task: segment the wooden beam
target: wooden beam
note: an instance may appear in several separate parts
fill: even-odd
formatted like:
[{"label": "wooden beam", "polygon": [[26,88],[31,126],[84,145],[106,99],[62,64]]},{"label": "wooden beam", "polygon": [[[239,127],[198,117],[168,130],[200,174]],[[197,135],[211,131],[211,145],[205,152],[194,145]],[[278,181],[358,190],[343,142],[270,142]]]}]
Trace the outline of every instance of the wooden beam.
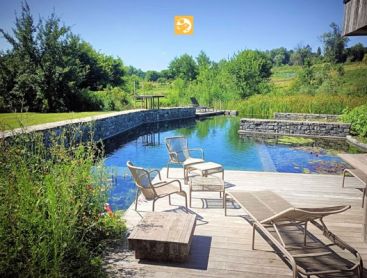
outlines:
[{"label": "wooden beam", "polygon": [[352,36],[367,35],[367,0],[344,0],[344,23],[343,34],[346,36]]}]

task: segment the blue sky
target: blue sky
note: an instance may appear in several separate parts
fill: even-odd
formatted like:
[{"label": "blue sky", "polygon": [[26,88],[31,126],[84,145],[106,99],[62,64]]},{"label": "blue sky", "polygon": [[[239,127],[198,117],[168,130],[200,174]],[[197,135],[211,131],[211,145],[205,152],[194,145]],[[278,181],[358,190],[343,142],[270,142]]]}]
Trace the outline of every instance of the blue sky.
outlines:
[{"label": "blue sky", "polygon": [[[232,56],[236,52],[245,48],[264,50],[283,46],[289,49],[293,49],[299,44],[310,44],[314,50],[321,45],[320,35],[330,30],[329,26],[332,21],[342,26],[343,18],[343,0],[337,0],[179,0],[110,0],[106,1],[98,0],[29,0],[28,2],[35,17],[46,17],[54,10],[66,25],[71,26],[74,33],[78,34],[85,40],[91,43],[95,49],[107,54],[121,57],[126,65],[131,65],[146,70],[150,69],[159,70],[166,68],[171,60],[176,56],[187,53],[195,57],[202,49],[215,61]],[[0,0],[0,28],[10,31],[15,21],[15,11],[20,11],[20,1]],[[195,23],[193,36],[178,36],[174,34],[173,20],[175,15],[193,15]],[[367,47],[367,36],[350,38],[349,47],[360,41]],[[8,45],[3,38],[0,38],[0,49],[7,49]]]}]

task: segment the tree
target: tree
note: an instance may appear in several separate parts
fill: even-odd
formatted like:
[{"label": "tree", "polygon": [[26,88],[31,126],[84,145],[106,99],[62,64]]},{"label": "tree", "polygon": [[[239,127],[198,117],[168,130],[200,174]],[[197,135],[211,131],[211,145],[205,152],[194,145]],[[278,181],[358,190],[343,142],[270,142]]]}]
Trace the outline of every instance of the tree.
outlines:
[{"label": "tree", "polygon": [[317,49],[316,56],[319,57],[322,55],[321,49],[319,46]]},{"label": "tree", "polygon": [[363,58],[365,53],[367,53],[367,51],[361,43],[358,43],[348,49],[347,50],[348,60],[352,61],[350,62],[358,61],[362,61]]},{"label": "tree", "polygon": [[196,57],[196,61],[199,68],[199,69],[202,68],[209,68],[211,64],[211,60],[210,59],[206,54],[204,51],[200,51],[199,55]]},{"label": "tree", "polygon": [[12,36],[0,28],[0,32],[12,47],[12,49],[2,56],[0,67],[0,78],[1,96],[4,102],[4,106],[11,111],[22,111],[30,109],[31,110],[35,109],[37,105],[34,101],[36,98],[38,89],[37,70],[37,64],[39,64],[39,55],[36,43],[36,28],[32,15],[31,17],[30,9],[27,3],[23,3],[20,17],[16,17],[15,29],[13,29],[14,35]]},{"label": "tree", "polygon": [[187,81],[194,80],[196,77],[198,73],[198,68],[196,63],[194,59],[190,55],[186,54],[183,55],[175,58],[171,61],[169,65],[169,69],[171,73],[174,78],[180,78]]},{"label": "tree", "polygon": [[140,69],[138,69],[132,66],[128,66],[126,69],[126,74],[130,76],[133,75],[137,76],[141,78],[145,78],[145,72]]},{"label": "tree", "polygon": [[145,79],[148,81],[154,81],[154,82],[158,80],[161,77],[159,72],[152,70],[148,71],[147,71],[145,75]]},{"label": "tree", "polygon": [[261,93],[267,91],[268,87],[268,79],[271,74],[272,63],[268,56],[263,53],[259,51],[247,50],[240,52],[233,57],[229,63],[228,67],[230,73],[233,77],[234,83],[238,90],[241,97],[244,98],[250,96],[254,94]]},{"label": "tree", "polygon": [[324,57],[325,57],[327,61],[334,63],[340,63],[345,62],[346,58],[345,52],[345,48],[349,40],[348,38],[342,36],[342,33],[339,26],[335,23],[331,23],[330,26],[332,30],[331,32],[324,33],[321,37],[322,40],[324,45]]},{"label": "tree", "polygon": [[79,109],[79,104],[81,89],[86,88],[96,90],[104,88],[108,85],[115,86],[123,85],[125,69],[121,59],[99,53],[92,48],[88,43],[84,42],[78,37],[72,34],[69,27],[64,26],[55,14],[46,19],[41,19],[35,24],[27,2],[22,4],[21,16],[16,17],[16,24],[11,35],[0,28],[0,33],[8,41],[12,48],[5,53],[1,53],[0,60],[0,109],[10,111],[22,111],[26,110],[48,112],[55,112]]},{"label": "tree", "polygon": [[286,48],[282,47],[281,48],[273,49],[269,53],[274,65],[278,66],[287,64],[289,63],[290,55]]},{"label": "tree", "polygon": [[300,43],[291,55],[290,58],[290,64],[295,65],[304,65],[306,60],[310,60],[312,56],[312,49],[309,45],[303,46]]}]

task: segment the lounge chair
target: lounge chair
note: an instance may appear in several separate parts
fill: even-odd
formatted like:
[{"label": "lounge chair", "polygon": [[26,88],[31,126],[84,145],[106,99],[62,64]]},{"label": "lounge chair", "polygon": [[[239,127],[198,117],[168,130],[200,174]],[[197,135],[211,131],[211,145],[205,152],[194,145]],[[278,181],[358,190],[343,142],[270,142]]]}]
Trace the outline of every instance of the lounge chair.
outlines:
[{"label": "lounge chair", "polygon": [[[188,149],[188,143],[186,138],[182,136],[176,136],[174,137],[169,137],[165,139],[165,142],[169,156],[169,160],[167,164],[167,179],[169,174],[169,168],[171,164],[178,165],[176,164],[183,166],[184,170],[184,177],[186,177],[185,172],[186,174],[186,168],[190,165],[204,162],[204,151],[200,148],[194,148]],[[200,152],[202,158],[194,158],[189,153],[193,151]]]},{"label": "lounge chair", "polygon": [[201,106],[195,97],[190,97],[191,103],[192,103],[192,107],[196,108],[196,110],[203,110],[205,111],[212,110],[214,109],[205,106]]},{"label": "lounge chair", "polygon": [[[353,274],[357,272],[358,277],[363,277],[363,265],[361,257],[358,252],[327,229],[323,219],[326,216],[339,213],[349,210],[350,206],[342,206],[315,208],[296,208],[278,195],[270,191],[256,191],[252,192],[238,191],[236,192],[227,192],[225,198],[229,196],[243,208],[246,210],[253,221],[253,226],[252,249],[254,249],[255,237],[255,230],[258,229],[281,253],[291,266],[293,271],[293,277],[297,277],[301,274],[308,276],[314,275],[327,276],[333,274]],[[307,227],[308,223],[311,223],[322,231],[323,235],[329,239],[330,243],[327,244],[319,240],[312,234],[308,232]],[[354,257],[354,263],[340,254],[340,247],[342,252],[349,251]],[[225,215],[227,215],[227,206],[225,206]],[[334,250],[338,248],[338,253]]]},{"label": "lounge chair", "polygon": [[[172,194],[179,194],[185,198],[185,206],[187,212],[187,197],[186,192],[182,190],[181,183],[179,180],[163,181],[160,174],[159,170],[148,171],[142,168],[134,166],[131,161],[127,161],[127,166],[131,173],[135,183],[137,187],[135,202],[135,210],[137,210],[137,204],[138,200],[139,192],[141,192],[147,200],[153,200],[152,211],[156,210],[155,209],[155,201],[161,198],[168,196],[169,198],[169,203],[171,206],[171,198],[170,198]],[[154,183],[151,174],[152,172],[156,172],[158,175],[159,181]]]},{"label": "lounge chair", "polygon": [[362,171],[358,169],[344,169],[343,173],[342,186],[344,189],[345,185],[345,178],[347,175],[347,174],[359,180],[362,184],[363,185],[362,188],[358,187],[357,188],[361,189],[363,194],[362,201],[362,209],[364,206],[365,197],[367,193],[366,191],[367,189],[367,175]]}]

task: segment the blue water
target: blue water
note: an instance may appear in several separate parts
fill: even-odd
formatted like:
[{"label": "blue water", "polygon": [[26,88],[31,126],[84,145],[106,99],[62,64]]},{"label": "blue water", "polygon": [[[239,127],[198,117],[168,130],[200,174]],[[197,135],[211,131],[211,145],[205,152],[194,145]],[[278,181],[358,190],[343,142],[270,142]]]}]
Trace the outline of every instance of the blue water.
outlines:
[{"label": "blue water", "polygon": [[242,138],[238,135],[239,123],[239,118],[219,116],[200,121],[190,120],[157,124],[145,126],[127,134],[123,134],[105,142],[106,150],[106,157],[105,164],[117,178],[116,185],[112,188],[109,201],[113,209],[125,209],[134,201],[135,187],[125,164],[129,159],[136,165],[151,169],[159,169],[166,166],[168,157],[164,141],[166,137],[182,135],[187,137],[191,148],[199,147],[204,149],[205,160],[223,164],[225,169],[230,170],[271,171],[301,173],[339,173],[346,166],[336,154],[338,152],[356,152],[347,143],[338,141],[315,140],[307,145],[285,144],[280,144],[273,138],[256,138],[248,137]]}]

